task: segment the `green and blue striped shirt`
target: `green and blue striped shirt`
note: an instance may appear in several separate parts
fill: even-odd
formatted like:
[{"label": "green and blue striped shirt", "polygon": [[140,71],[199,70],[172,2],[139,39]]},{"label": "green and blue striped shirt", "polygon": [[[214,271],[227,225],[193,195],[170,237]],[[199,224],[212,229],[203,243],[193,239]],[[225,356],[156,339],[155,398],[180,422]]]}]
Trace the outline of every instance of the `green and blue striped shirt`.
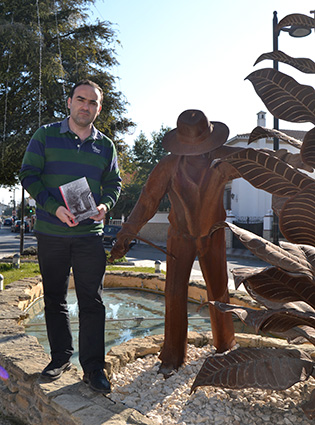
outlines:
[{"label": "green and blue striped shirt", "polygon": [[79,137],[71,131],[66,117],[63,121],[43,126],[34,133],[25,153],[20,174],[20,179],[24,188],[36,201],[36,221],[35,232],[56,236],[87,236],[102,233],[103,223],[88,219],[81,222],[76,227],[69,227],[58,219],[55,214],[58,206],[65,206],[59,189],[61,185],[85,176],[87,179],[97,205],[104,203],[109,211],[118,200],[121,188],[121,180],[118,167],[116,150],[113,142],[93,126],[91,136],[81,143]]}]

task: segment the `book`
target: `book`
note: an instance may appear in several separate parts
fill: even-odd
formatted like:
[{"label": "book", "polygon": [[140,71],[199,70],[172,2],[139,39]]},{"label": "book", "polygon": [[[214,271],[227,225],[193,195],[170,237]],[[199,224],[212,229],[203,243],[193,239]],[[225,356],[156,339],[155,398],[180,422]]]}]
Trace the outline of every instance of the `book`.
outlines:
[{"label": "book", "polygon": [[69,211],[75,216],[76,222],[80,222],[86,219],[99,214],[92,192],[91,192],[86,176],[78,179],[60,186],[58,186],[66,206]]}]

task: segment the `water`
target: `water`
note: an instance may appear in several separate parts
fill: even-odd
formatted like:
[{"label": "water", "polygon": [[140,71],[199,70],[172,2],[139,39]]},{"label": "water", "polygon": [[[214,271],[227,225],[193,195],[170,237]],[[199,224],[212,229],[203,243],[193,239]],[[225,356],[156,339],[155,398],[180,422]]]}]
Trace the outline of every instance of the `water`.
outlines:
[{"label": "water", "polygon": [[[164,334],[164,303],[165,299],[163,295],[133,289],[107,288],[103,290],[103,299],[106,309],[105,341],[106,353],[113,347],[134,338],[160,334]],[[25,320],[26,330],[27,334],[35,336],[44,348],[45,352],[49,354],[50,350],[47,338],[44,316],[44,304],[42,299],[36,301],[28,311],[29,318]],[[198,332],[211,330],[208,307],[204,307],[198,313],[197,311],[199,304],[188,302],[188,308],[189,326],[188,330]],[[67,299],[70,317],[74,343],[74,354],[71,361],[79,367],[78,354],[78,306],[74,289],[70,290]]]}]

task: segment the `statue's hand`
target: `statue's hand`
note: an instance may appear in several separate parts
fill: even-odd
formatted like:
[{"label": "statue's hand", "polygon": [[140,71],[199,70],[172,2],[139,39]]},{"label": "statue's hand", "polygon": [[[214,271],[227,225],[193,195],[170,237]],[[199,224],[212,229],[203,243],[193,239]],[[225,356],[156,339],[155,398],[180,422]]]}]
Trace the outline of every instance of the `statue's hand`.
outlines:
[{"label": "statue's hand", "polygon": [[118,233],[118,237],[116,242],[111,250],[109,260],[109,262],[113,262],[115,259],[119,259],[123,257],[128,251],[129,249],[129,245],[132,238],[127,236],[128,235],[123,234],[119,235]]}]

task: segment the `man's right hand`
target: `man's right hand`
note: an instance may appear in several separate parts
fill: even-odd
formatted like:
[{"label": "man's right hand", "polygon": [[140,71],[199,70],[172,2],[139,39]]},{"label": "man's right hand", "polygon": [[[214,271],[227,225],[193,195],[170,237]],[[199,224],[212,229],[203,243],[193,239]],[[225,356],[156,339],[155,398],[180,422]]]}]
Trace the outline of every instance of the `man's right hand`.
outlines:
[{"label": "man's right hand", "polygon": [[56,213],[55,213],[57,217],[61,222],[65,223],[70,227],[74,227],[78,225],[78,222],[75,222],[75,216],[66,208],[62,206],[60,206],[56,211]]}]

